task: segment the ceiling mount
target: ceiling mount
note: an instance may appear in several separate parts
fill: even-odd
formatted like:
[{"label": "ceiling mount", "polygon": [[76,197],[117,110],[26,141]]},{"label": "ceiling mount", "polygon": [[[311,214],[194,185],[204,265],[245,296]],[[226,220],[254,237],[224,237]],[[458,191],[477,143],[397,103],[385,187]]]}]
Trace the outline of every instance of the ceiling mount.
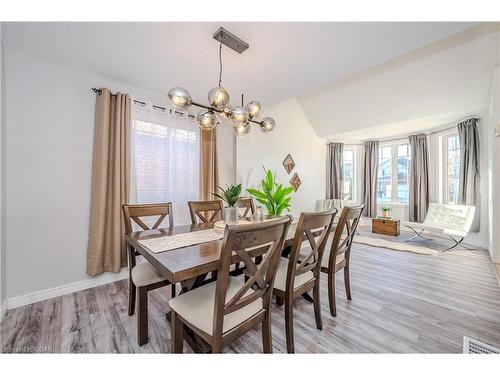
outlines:
[{"label": "ceiling mount", "polygon": [[218,41],[219,41],[226,46],[239,53],[240,54],[249,48],[249,44],[233,34],[222,27],[221,27],[214,33],[213,38]]}]

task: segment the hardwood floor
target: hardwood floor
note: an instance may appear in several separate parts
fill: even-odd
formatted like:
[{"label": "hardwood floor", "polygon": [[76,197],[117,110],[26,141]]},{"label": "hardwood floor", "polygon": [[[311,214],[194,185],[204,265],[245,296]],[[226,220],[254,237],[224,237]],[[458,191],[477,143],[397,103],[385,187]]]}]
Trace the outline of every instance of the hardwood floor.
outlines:
[{"label": "hardwood floor", "polygon": [[[323,331],[316,330],[312,304],[302,299],[297,300],[294,311],[295,349],[297,353],[389,353],[461,353],[464,334],[500,348],[500,289],[489,257],[485,250],[470,251],[460,250],[433,256],[394,251],[356,244],[353,247],[351,265],[352,301],[346,301],[341,272],[337,276],[337,318],[330,317],[328,309],[326,278],[322,278],[322,301]],[[104,353],[144,352],[165,353],[170,352],[170,327],[165,318],[168,309],[169,287],[150,292],[149,343],[141,347],[136,344],[136,317],[127,315],[127,282],[122,281],[51,299],[8,311],[0,328],[0,352],[24,347],[29,351]],[[262,349],[260,329],[252,331],[231,345],[225,348],[225,352],[248,353],[260,353]],[[274,353],[286,352],[284,329],[284,308],[273,305],[272,326]],[[185,343],[185,352],[191,349]]]}]

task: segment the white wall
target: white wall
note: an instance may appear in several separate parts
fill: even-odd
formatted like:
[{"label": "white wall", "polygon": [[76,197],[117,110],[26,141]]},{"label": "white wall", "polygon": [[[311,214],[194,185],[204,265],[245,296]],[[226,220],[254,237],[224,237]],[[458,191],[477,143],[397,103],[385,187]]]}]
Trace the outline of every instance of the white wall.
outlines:
[{"label": "white wall", "polygon": [[[318,134],[324,137],[366,128],[424,118],[429,126],[429,117],[441,117],[446,114],[453,116],[481,111],[488,101],[488,94],[491,78],[491,70],[495,63],[498,46],[498,33],[490,33],[477,39],[456,45],[443,44],[442,49],[437,49],[430,54],[415,55],[411,61],[401,58],[401,65],[392,64],[389,70],[363,78],[357,81],[353,79],[351,83],[299,99],[307,116]],[[443,123],[430,124],[435,127]]]},{"label": "white wall", "polygon": [[[252,131],[247,135],[241,138],[237,138],[237,174],[238,182],[242,183],[244,188],[251,187],[260,188],[260,181],[263,175],[263,166],[275,172],[278,182],[287,185],[295,172],[297,172],[302,181],[300,188],[293,194],[291,210],[293,214],[315,210],[316,199],[325,199],[326,156],[326,141],[318,137],[314,131],[297,99],[293,98],[265,109],[265,116],[273,117],[276,122],[276,128],[270,134],[262,134],[257,126],[252,126]],[[291,154],[296,166],[288,176],[282,164],[287,154]]]},{"label": "white wall", "polygon": [[[94,122],[95,94],[91,91],[91,87],[107,87],[113,91],[127,92],[137,99],[146,100],[159,105],[166,104],[166,94],[150,92],[89,74],[72,70],[8,50],[6,54],[7,126],[6,172],[7,180],[6,191],[8,203],[6,213],[6,259],[7,297],[10,301],[14,297],[91,279],[85,272],[90,199],[93,132]],[[234,173],[234,167],[225,162],[226,154],[220,155],[221,163],[227,170],[220,171],[224,178]],[[222,139],[231,143],[219,145],[222,150],[233,150],[232,138],[221,132]],[[109,274],[102,279],[109,280]]]},{"label": "white wall", "polygon": [[4,199],[4,191],[5,179],[4,172],[5,156],[4,158],[5,148],[4,141],[5,137],[4,133],[5,129],[5,79],[4,48],[2,36],[2,23],[0,23],[0,319],[1,321],[4,311],[4,306],[6,295],[6,284],[5,261],[5,240],[4,231],[5,227],[4,212],[5,208]]}]

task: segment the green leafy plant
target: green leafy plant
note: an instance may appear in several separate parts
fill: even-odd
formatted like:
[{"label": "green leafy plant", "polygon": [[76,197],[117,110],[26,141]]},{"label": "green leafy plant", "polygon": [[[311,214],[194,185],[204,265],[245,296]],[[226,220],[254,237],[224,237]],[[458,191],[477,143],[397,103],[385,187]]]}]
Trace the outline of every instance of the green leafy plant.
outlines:
[{"label": "green leafy plant", "polygon": [[219,198],[225,202],[226,202],[229,207],[234,207],[241,193],[241,184],[237,184],[239,185],[229,185],[231,186],[226,185],[226,189],[223,189],[223,188],[219,186],[219,188],[222,194],[212,193],[215,197]]},{"label": "green leafy plant", "polygon": [[280,216],[284,210],[290,211],[290,203],[291,199],[290,195],[294,190],[292,186],[284,187],[276,182],[276,176],[271,171],[264,168],[265,175],[261,182],[262,190],[260,191],[256,189],[248,188],[247,191],[260,203],[265,206],[270,217]]},{"label": "green leafy plant", "polygon": [[382,208],[381,206],[381,211],[384,212],[390,212],[391,210],[391,208],[389,207],[383,206]]}]

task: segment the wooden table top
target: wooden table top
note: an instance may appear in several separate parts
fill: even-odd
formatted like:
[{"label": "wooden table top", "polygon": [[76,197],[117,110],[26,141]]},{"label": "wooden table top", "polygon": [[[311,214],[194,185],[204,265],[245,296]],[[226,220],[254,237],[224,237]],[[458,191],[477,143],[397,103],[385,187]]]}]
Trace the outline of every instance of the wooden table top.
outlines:
[{"label": "wooden table top", "polygon": [[[146,247],[141,245],[138,241],[148,239],[209,229],[213,228],[213,223],[202,223],[202,224],[178,226],[170,228],[133,232],[126,236],[126,241],[151,263],[156,269],[172,283],[176,283],[194,278],[212,271],[218,270],[220,261],[220,255],[222,240],[217,240],[157,253],[152,252]],[[294,225],[290,226],[288,238],[285,243],[285,247],[291,245],[293,238],[290,238],[291,232],[296,230]]]}]

